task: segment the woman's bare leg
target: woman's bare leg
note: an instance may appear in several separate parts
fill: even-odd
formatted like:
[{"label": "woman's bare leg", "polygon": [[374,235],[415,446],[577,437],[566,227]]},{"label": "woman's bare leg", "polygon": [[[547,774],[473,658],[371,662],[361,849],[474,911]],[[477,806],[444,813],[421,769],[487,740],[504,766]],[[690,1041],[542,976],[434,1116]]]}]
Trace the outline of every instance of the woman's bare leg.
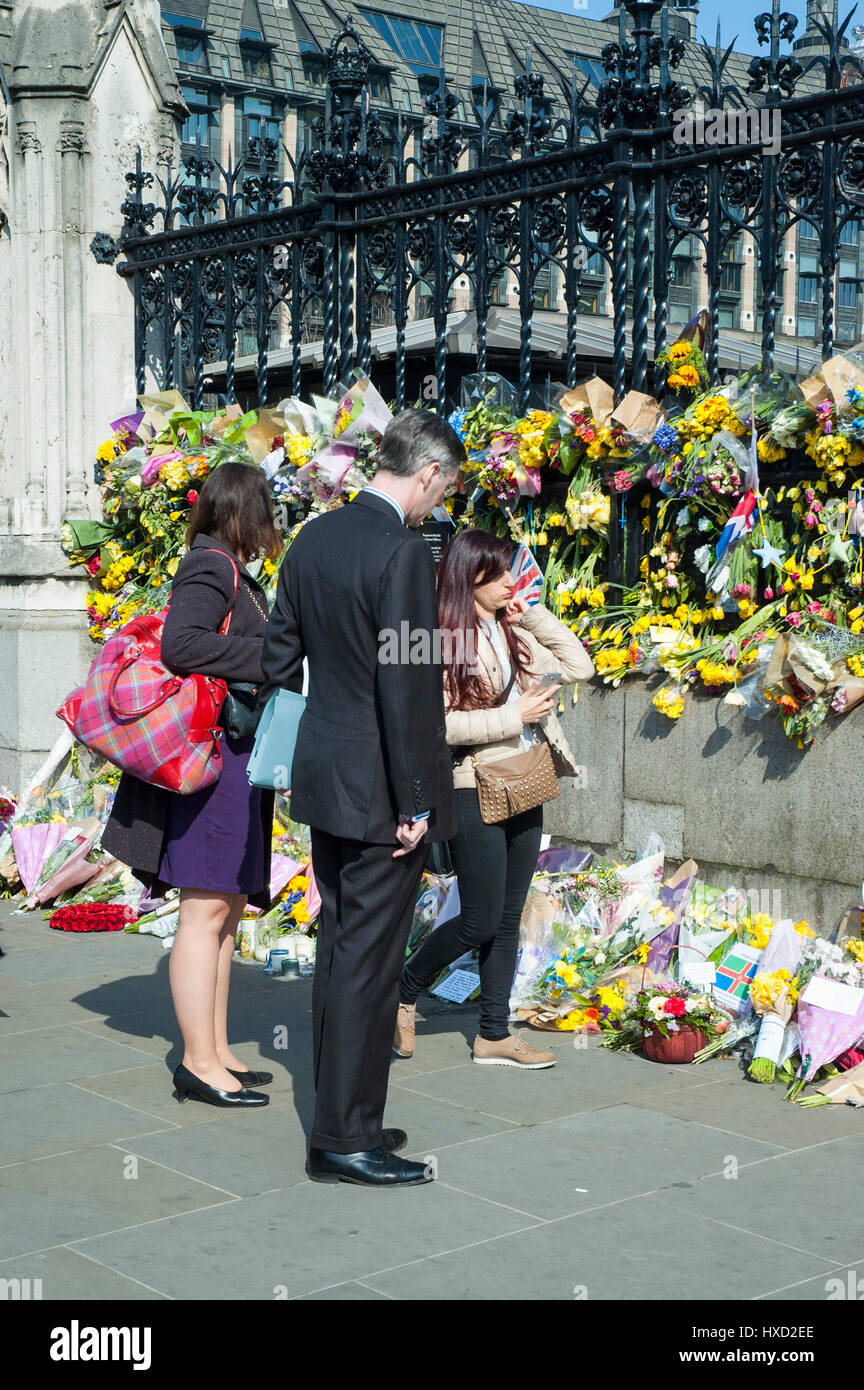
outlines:
[{"label": "woman's bare leg", "polygon": [[233,1054],[227,1039],[227,1017],[231,964],[235,948],[236,932],[247,901],[245,896],[239,895],[234,898],[234,905],[220,932],[215,1003],[215,1040],[217,1056],[224,1067],[242,1071],[247,1069],[245,1064]]},{"label": "woman's bare leg", "polygon": [[179,927],[170,955],[169,976],[175,1012],[184,1042],[183,1064],[205,1083],[226,1091],[238,1091],[243,1088],[220,1061],[216,1045],[216,1001],[221,933],[236,909],[237,895],[225,895],[201,890],[181,889]]}]

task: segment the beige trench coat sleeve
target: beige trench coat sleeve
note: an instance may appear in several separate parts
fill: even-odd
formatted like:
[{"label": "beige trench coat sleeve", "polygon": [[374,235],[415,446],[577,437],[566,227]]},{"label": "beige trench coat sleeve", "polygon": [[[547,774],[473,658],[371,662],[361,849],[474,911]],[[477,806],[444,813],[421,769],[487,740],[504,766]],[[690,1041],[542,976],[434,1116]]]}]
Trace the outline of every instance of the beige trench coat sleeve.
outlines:
[{"label": "beige trench coat sleeve", "polygon": [[520,627],[525,629],[544,650],[539,663],[541,671],[560,671],[565,685],[588,680],[595,674],[594,663],[582,643],[566,624],[541,605],[537,604],[528,608],[515,630],[518,634]]}]

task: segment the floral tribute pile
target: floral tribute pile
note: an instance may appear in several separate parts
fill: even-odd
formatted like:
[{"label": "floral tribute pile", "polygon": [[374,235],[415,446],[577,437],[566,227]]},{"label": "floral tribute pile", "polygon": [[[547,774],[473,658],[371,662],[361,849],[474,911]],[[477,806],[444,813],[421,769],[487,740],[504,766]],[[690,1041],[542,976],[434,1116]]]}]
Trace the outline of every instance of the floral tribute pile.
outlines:
[{"label": "floral tribute pile", "polygon": [[[611,388],[596,376],[572,390],[549,390],[546,407],[518,413],[514,389],[500,376],[467,377],[451,421],[468,453],[460,494],[445,505],[454,526],[483,526],[527,543],[545,572],[544,599],[578,632],[592,653],[600,681],[613,685],[637,675],[657,678],[653,704],[663,716],[677,720],[691,698],[720,699],[754,719],[773,714],[801,749],[810,744],[823,720],[851,709],[864,698],[864,354],[837,355],[800,384],[780,373],[749,372],[711,388],[698,344],[684,338],[661,354],[667,380],[661,400],[631,390],[616,407]],[[347,501],[374,473],[378,444],[393,415],[369,380],[340,385],[334,398],[288,399],[263,410],[192,411],[177,391],[140,397],[138,411],[114,421],[96,462],[102,493],[102,519],[67,521],[63,539],[71,563],[89,571],[89,633],[100,643],[133,615],[163,607],[183,549],[188,513],[207,474],[229,457],[265,468],[288,542],[311,516]],[[624,589],[609,580],[609,529],[621,526],[625,506],[641,518],[638,583]],[[265,561],[258,578],[273,586],[276,567]]]},{"label": "floral tribute pile", "polygon": [[[600,1044],[613,1049],[642,1049],[651,1060],[698,1063],[720,1053],[739,1052],[750,1081],[785,1083],[785,1098],[810,1105],[857,1096],[864,1104],[864,942],[860,934],[861,911],[846,914],[829,939],[816,934],[806,921],[773,920],[735,887],[722,891],[699,881],[697,864],[690,860],[665,882],[663,846],[654,836],[642,858],[630,866],[594,859],[581,852],[548,851],[559,862],[547,868],[542,854],[522,919],[520,957],[511,998],[511,1016],[541,1030],[600,1035]],[[823,1091],[823,1083],[861,1066],[849,1085]],[[810,1082],[816,1088],[805,1097],[799,1094]],[[430,928],[425,922],[417,943]]]}]

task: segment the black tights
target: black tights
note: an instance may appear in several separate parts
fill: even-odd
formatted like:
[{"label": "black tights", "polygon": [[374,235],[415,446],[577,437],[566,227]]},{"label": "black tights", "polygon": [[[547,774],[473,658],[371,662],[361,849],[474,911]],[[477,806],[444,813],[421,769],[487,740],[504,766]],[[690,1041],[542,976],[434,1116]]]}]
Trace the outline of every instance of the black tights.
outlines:
[{"label": "black tights", "polygon": [[404,965],[400,982],[400,998],[403,1003],[414,1003],[422,989],[428,986],[443,969],[467,951],[479,947],[481,994],[479,1035],[487,1040],[500,1040],[508,1035],[509,1000],[518,952],[520,918],[536,866],[542,832],[542,806],[498,824],[486,824],[481,819],[476,788],[456,789],[457,832],[450,844],[460,895],[460,914],[434,931]]}]

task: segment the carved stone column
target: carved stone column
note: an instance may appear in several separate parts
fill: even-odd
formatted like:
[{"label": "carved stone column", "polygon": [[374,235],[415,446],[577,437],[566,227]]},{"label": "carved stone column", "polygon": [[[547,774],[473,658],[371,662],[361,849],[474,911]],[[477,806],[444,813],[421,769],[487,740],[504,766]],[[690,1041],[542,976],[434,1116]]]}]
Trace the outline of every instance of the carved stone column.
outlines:
[{"label": "carved stone column", "polygon": [[0,334],[0,666],[4,693],[0,705],[0,785],[19,786],[55,741],[59,727],[54,712],[65,694],[79,682],[94,652],[87,638],[86,585],[79,569],[72,572],[59,544],[64,518],[98,515],[99,495],[92,478],[95,451],[115,418],[134,407],[133,302],[128,283],[90,255],[90,243],[98,231],[116,236],[121,231],[125,171],[133,166],[137,146],[151,171],[174,153],[176,118],[184,111],[179,87],[161,38],[159,6],[152,0],[31,0],[13,7],[0,0],[0,21],[11,60],[6,69],[8,105],[0,82],[0,287],[4,332]]}]

